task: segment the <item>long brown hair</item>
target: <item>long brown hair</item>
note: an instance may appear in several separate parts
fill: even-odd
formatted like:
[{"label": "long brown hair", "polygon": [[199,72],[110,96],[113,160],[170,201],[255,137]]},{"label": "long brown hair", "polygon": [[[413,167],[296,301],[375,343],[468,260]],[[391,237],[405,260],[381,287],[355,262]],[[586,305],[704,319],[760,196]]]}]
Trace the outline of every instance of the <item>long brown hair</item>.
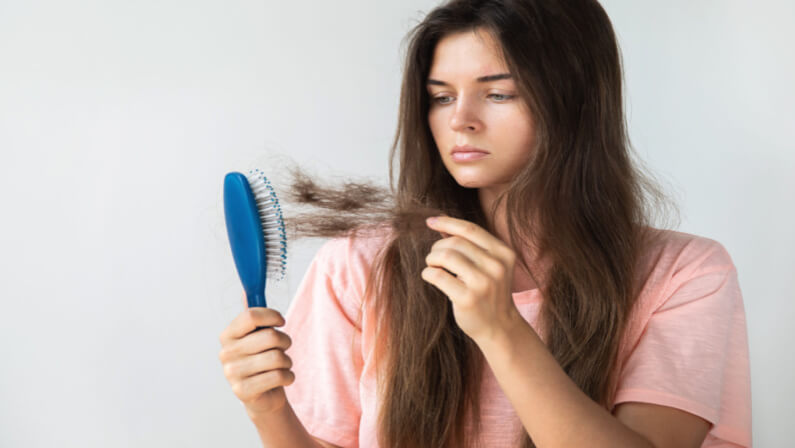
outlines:
[{"label": "long brown hair", "polygon": [[[386,448],[471,446],[464,425],[478,429],[479,389],[485,361],[477,346],[457,327],[448,297],[420,278],[426,256],[440,235],[424,226],[423,217],[440,214],[466,219],[488,229],[488,219],[479,202],[477,190],[461,187],[444,167],[428,124],[430,99],[425,87],[435,46],[443,36],[464,31],[486,30],[495,38],[522,97],[534,115],[536,142],[530,162],[516,175],[507,191],[495,200],[490,216],[504,201],[511,248],[534,247],[549,264],[543,273],[516,250],[522,270],[537,280],[543,298],[539,318],[540,336],[568,376],[597,404],[611,410],[620,366],[619,345],[639,290],[640,258],[656,234],[651,223],[677,209],[638,161],[633,159],[623,111],[622,72],[619,45],[607,14],[596,0],[451,0],[435,8],[409,33],[396,133],[390,154],[389,191],[370,183],[347,182],[339,188],[319,184],[295,168],[287,200],[316,207],[321,211],[286,218],[294,236],[338,236],[387,222],[392,234],[374,265],[366,294],[379,323],[379,388],[383,391],[378,423],[379,443]],[[524,447],[535,446],[526,432],[517,441]],[[397,154],[400,166],[395,188],[393,165]]]}]

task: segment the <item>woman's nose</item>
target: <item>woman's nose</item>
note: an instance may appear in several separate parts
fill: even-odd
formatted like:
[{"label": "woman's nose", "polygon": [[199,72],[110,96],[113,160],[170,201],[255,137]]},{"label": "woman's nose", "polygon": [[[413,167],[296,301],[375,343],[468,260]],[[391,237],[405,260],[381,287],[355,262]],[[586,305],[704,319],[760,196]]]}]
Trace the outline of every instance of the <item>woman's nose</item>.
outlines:
[{"label": "woman's nose", "polygon": [[472,103],[472,100],[468,100],[461,99],[457,103],[450,119],[450,126],[452,130],[460,132],[466,130],[472,131],[480,129],[482,126],[477,109],[477,105]]}]

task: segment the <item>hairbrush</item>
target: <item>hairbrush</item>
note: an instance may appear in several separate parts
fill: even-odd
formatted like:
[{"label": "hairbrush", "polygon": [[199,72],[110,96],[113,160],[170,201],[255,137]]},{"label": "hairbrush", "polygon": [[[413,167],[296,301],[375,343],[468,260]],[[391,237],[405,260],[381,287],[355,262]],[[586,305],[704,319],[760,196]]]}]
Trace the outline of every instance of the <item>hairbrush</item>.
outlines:
[{"label": "hairbrush", "polygon": [[265,289],[267,280],[281,280],[285,276],[287,264],[287,240],[281,207],[275,192],[270,182],[261,170],[252,168],[247,175],[237,172],[231,172],[225,175],[223,196],[225,220],[229,242],[237,271],[244,289],[249,307],[267,307]]}]

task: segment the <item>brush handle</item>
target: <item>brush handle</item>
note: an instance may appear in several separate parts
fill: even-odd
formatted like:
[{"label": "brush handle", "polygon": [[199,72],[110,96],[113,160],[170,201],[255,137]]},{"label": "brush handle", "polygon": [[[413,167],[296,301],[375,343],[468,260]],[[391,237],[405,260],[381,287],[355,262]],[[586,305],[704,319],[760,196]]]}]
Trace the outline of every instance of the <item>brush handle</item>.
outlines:
[{"label": "brush handle", "polygon": [[[261,293],[255,293],[251,295],[247,295],[247,302],[249,308],[254,307],[266,307],[266,302],[265,295]],[[263,326],[257,326],[254,331],[258,331],[267,328],[272,328],[268,326],[261,327]]]},{"label": "brush handle", "polygon": [[249,308],[254,307],[267,307],[266,303],[266,299],[264,293],[260,292],[255,292],[255,293],[247,295],[247,302]]}]

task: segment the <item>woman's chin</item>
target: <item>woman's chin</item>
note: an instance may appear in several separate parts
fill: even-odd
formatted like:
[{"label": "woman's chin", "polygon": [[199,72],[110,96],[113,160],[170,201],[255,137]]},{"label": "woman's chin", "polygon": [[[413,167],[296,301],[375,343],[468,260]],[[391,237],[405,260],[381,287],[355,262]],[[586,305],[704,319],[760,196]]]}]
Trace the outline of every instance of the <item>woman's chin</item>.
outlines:
[{"label": "woman's chin", "polygon": [[461,186],[465,188],[482,188],[489,185],[489,183],[480,178],[475,179],[471,178],[455,178],[457,183]]}]

